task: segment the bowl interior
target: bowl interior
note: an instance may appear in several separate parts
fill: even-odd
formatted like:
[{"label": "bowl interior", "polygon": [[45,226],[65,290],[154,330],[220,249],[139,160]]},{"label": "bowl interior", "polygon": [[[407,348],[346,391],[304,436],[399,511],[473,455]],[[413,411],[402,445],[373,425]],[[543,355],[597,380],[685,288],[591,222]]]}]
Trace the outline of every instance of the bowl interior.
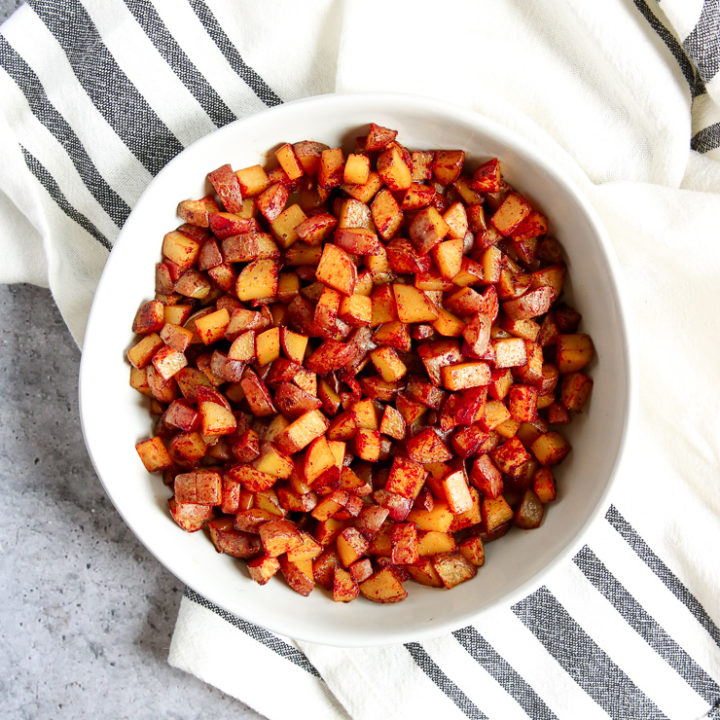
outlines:
[{"label": "bowl interior", "polygon": [[[581,533],[603,505],[624,438],[628,408],[629,376],[624,328],[606,243],[591,211],[573,189],[524,143],[475,113],[421,98],[377,95],[323,96],[285,105],[224,127],[194,144],[165,167],[146,190],[128,220],[109,259],[96,294],[86,334],[80,377],[80,410],[86,442],[99,477],[120,514],[143,543],[177,577],[216,604],[248,620],[283,634],[316,642],[341,645],[370,645],[418,639],[465,625],[480,612],[500,602],[514,602],[539,583],[544,572],[578,546]],[[261,587],[250,580],[241,562],[217,553],[203,533],[186,534],[175,525],[167,511],[169,492],[159,477],[146,473],[134,449],[134,443],[149,436],[151,424],[145,400],[128,385],[129,367],[123,357],[132,339],[130,327],[139,304],[154,295],[154,264],[159,261],[162,236],[179,224],[175,212],[178,201],[206,193],[205,173],[228,161],[235,168],[264,162],[268,153],[281,142],[309,139],[348,146],[370,121],[398,129],[400,141],[412,148],[463,148],[472,162],[499,155],[505,177],[549,215],[552,231],[567,250],[573,300],[583,316],[582,329],[592,335],[598,354],[591,371],[595,384],[589,411],[575,419],[567,433],[574,450],[556,472],[559,494],[537,531],[512,531],[500,541],[486,545],[486,563],[475,579],[447,592],[412,584],[406,601],[386,607],[361,600],[347,605],[332,602],[322,591],[303,599],[278,580]]]}]

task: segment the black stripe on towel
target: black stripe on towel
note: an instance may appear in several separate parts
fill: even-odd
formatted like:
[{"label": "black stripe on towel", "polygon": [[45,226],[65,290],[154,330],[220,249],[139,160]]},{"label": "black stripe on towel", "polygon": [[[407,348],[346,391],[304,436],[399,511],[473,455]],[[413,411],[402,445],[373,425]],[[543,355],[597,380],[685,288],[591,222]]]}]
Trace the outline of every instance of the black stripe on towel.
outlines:
[{"label": "black stripe on towel", "polygon": [[599,647],[550,592],[545,586],[512,607],[513,611],[581,688],[613,719],[642,718],[646,720],[665,720],[665,715],[632,681],[622,669]]},{"label": "black stripe on towel", "polygon": [[0,55],[3,67],[23,93],[33,114],[50,132],[62,146],[80,175],[89,191],[117,225],[122,227],[131,209],[123,200],[108,184],[97,169],[74,131],[65,119],[50,102],[38,77],[26,62],[14,49],[4,37],[0,35]]},{"label": "black stripe on towel", "polygon": [[720,69],[720,0],[704,0],[701,15],[694,29],[682,43],[682,47],[694,63],[700,76],[705,83],[709,83]]},{"label": "black stripe on towel", "polygon": [[720,123],[715,123],[696,133],[691,140],[691,148],[697,152],[704,153],[720,147]]},{"label": "black stripe on towel", "polygon": [[700,695],[710,704],[720,696],[720,687],[675,641],[660,625],[637,601],[613,575],[589,547],[585,546],[573,560],[587,578],[615,608],[635,631]]},{"label": "black stripe on towel", "polygon": [[221,608],[203,597],[187,586],[184,592],[185,597],[204,608],[213,612],[224,620],[274,652],[314,676],[320,678],[320,674],[304,654],[294,647],[285,642],[271,632],[243,620]]},{"label": "black stripe on towel", "polygon": [[720,631],[701,604],[689,590],[654,552],[615,507],[611,506],[605,516],[613,527],[674,595],[691,611],[697,620],[708,632],[716,644],[720,647]]},{"label": "black stripe on towel", "polygon": [[105,236],[89,221],[87,217],[75,209],[68,201],[60,189],[54,178],[36,157],[20,145],[27,166],[29,170],[67,216],[83,228],[107,249],[111,250],[112,246]]},{"label": "black stripe on towel", "polygon": [[543,718],[543,720],[550,720],[557,717],[527,682],[488,642],[474,627],[469,626],[453,632],[453,636],[474,659],[512,696],[531,718]]},{"label": "black stripe on towel", "polygon": [[28,0],[28,4],[35,11],[55,37],[65,52],[76,76],[97,109],[140,162],[154,175],[184,148],[182,144],[160,119],[122,70],[108,50],[86,11],[76,0],[59,3],[54,0]]},{"label": "black stripe on towel", "polygon": [[487,720],[487,717],[443,671],[432,659],[421,645],[415,641],[404,645],[407,650],[417,665],[448,698],[469,718],[473,720]]},{"label": "black stripe on towel", "polygon": [[190,59],[166,27],[153,5],[144,0],[125,0],[126,5],[153,44],[173,71],[202,107],[216,126],[221,127],[237,118]]},{"label": "black stripe on towel", "polygon": [[666,46],[677,62],[689,86],[692,99],[705,92],[704,83],[690,59],[675,38],[657,18],[644,0],[633,0],[635,6]]},{"label": "black stripe on towel", "polygon": [[188,0],[190,5],[210,36],[223,54],[233,69],[253,91],[260,100],[270,107],[282,104],[282,101],[253,68],[247,65],[237,49],[232,43],[211,11],[202,0]]}]

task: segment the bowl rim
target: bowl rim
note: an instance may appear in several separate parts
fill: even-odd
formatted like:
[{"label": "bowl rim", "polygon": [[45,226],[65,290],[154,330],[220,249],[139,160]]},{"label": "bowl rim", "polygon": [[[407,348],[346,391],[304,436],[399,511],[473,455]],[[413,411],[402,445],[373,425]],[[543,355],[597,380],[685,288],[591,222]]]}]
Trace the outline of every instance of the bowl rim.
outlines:
[{"label": "bowl rim", "polygon": [[[293,100],[238,119],[194,141],[164,166],[150,182],[137,199],[117,238],[104,267],[95,291],[82,346],[78,385],[80,424],[87,452],[100,483],[119,515],[135,536],[160,564],[186,586],[205,597],[187,578],[183,569],[168,564],[153,547],[151,533],[145,531],[126,514],[116,501],[112,491],[99,469],[100,464],[89,438],[86,407],[91,401],[88,388],[91,384],[86,350],[93,341],[92,329],[97,322],[100,311],[98,299],[120,255],[114,251],[124,240],[128,220],[164,177],[172,173],[179,158],[190,151],[196,153],[206,144],[213,142],[218,133],[250,121],[257,122],[259,117],[288,113],[301,106],[354,103],[360,100],[368,104],[399,101],[404,105],[441,114],[450,114],[528,156],[549,175],[583,212],[596,234],[601,252],[609,269],[607,280],[614,293],[617,306],[617,332],[622,340],[621,357],[625,370],[625,383],[627,390],[622,406],[622,425],[618,438],[617,451],[603,490],[584,523],[549,562],[514,588],[484,607],[474,611],[463,612],[445,620],[438,620],[428,627],[420,627],[415,631],[399,631],[380,641],[375,637],[366,638],[357,634],[337,637],[329,632],[322,637],[304,632],[302,622],[290,632],[293,638],[320,644],[341,647],[383,646],[397,643],[430,639],[469,624],[482,615],[500,606],[509,607],[541,586],[544,579],[580,549],[590,528],[609,505],[609,496],[616,482],[627,449],[628,431],[636,402],[636,389],[628,329],[621,289],[617,280],[620,275],[618,259],[600,217],[578,184],[555,169],[556,164],[543,150],[539,150],[521,134],[506,128],[494,119],[456,103],[416,94],[383,92],[330,93]],[[276,633],[287,636],[289,629],[258,615],[250,609],[242,618]],[[559,146],[555,147],[576,168],[577,163]],[[222,606],[216,599],[206,598],[215,605]]]}]

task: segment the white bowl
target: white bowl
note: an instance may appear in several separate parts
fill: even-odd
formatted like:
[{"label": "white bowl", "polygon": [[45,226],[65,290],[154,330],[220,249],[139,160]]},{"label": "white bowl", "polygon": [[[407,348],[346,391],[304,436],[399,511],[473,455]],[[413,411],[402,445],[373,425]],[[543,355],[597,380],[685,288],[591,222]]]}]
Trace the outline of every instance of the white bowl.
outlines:
[{"label": "white bowl", "polygon": [[[286,104],[231,124],[196,142],[169,163],[147,188],[128,219],[109,258],[96,293],[86,333],[80,373],[80,410],[86,443],[96,470],[116,509],[145,546],[184,583],[224,609],[278,633],[320,643],[349,646],[371,645],[416,640],[462,627],[493,606],[515,602],[541,584],[544,574],[580,547],[582,534],[606,505],[606,498],[623,446],[629,409],[630,375],[625,328],[613,273],[612,252],[595,214],[574,188],[526,143],[475,112],[419,97],[374,94],[323,96]],[[349,604],[333,603],[322,590],[304,599],[276,578],[264,587],[251,581],[241,562],[217,553],[204,533],[186,533],[175,525],[167,510],[168,488],[144,470],[133,445],[150,434],[151,424],[145,400],[128,385],[129,368],[124,355],[131,341],[130,327],[139,304],[154,294],[154,265],[159,261],[162,235],[179,224],[175,213],[178,200],[204,195],[206,173],[228,161],[235,168],[264,162],[266,153],[280,142],[313,139],[333,145],[349,143],[370,121],[399,130],[399,139],[411,148],[463,148],[471,161],[498,155],[506,178],[545,211],[568,254],[573,301],[583,316],[582,329],[592,335],[598,358],[591,370],[595,385],[589,411],[575,419],[567,433],[574,449],[557,471],[559,498],[549,507],[541,528],[531,531],[514,530],[499,541],[487,544],[487,562],[475,578],[448,592],[410,583],[408,599],[396,605],[379,605],[361,599]]]}]

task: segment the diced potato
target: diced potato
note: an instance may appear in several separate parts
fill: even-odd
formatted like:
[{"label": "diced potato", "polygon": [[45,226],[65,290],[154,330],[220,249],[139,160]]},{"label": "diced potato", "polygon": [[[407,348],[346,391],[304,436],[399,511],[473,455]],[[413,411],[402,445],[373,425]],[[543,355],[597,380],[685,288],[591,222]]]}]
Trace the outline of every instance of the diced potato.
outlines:
[{"label": "diced potato", "polygon": [[235,291],[239,300],[244,301],[274,297],[277,293],[278,283],[278,266],[275,261],[268,259],[262,259],[251,262],[243,268],[237,279]]},{"label": "diced potato", "polygon": [[157,436],[147,440],[137,443],[135,447],[140,458],[148,472],[157,472],[171,468],[173,463],[169,454],[161,437]]},{"label": "diced potato", "polygon": [[398,602],[406,598],[407,593],[398,579],[390,568],[384,568],[373,575],[358,586],[364,597],[375,602],[386,603]]},{"label": "diced potato", "polygon": [[344,250],[332,244],[326,244],[323,249],[322,255],[316,271],[317,280],[349,297],[353,294],[357,280],[357,270],[350,257]]},{"label": "diced potato", "polygon": [[397,318],[404,323],[411,323],[432,321],[438,318],[438,312],[436,307],[424,292],[412,286],[407,285],[393,284],[392,288],[397,310]]},{"label": "diced potato", "polygon": [[461,583],[473,578],[477,572],[477,568],[461,554],[453,553],[435,555],[432,559],[432,564],[446,589],[450,589]]}]

